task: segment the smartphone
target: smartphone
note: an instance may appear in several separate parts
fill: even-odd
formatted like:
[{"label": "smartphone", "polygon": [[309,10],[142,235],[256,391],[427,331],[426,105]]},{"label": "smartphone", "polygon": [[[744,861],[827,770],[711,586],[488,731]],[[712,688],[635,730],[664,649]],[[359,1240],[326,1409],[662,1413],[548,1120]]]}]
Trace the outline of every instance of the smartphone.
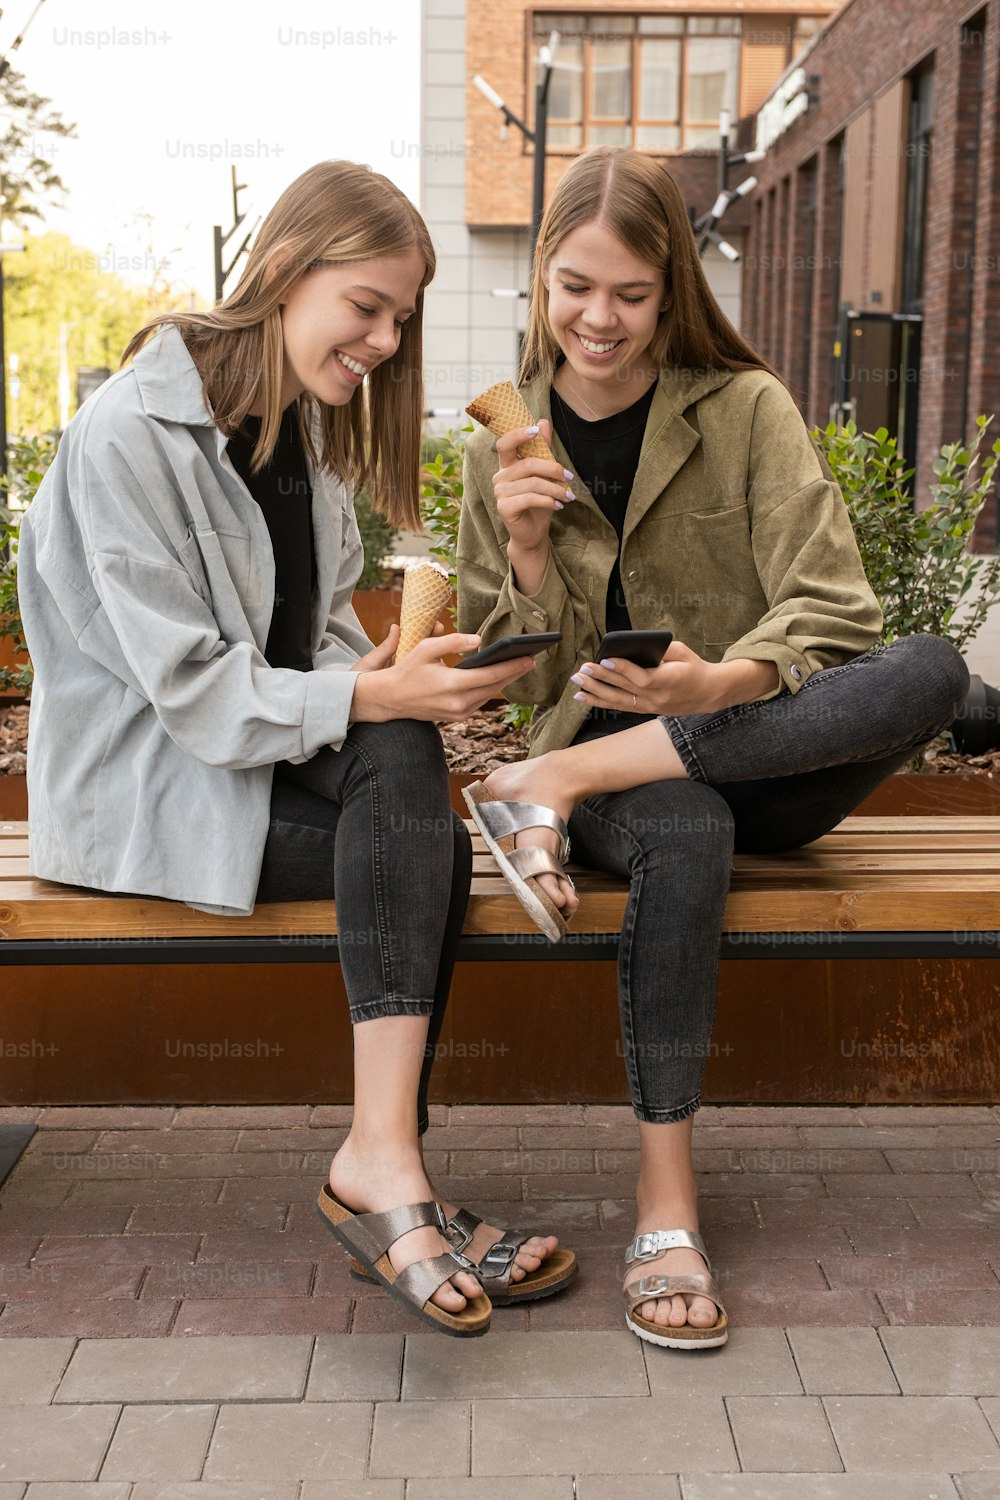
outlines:
[{"label": "smartphone", "polygon": [[456,664],[459,669],[467,668],[471,669],[495,665],[523,656],[529,656],[545,649],[561,640],[561,631],[548,633],[525,634],[503,638],[475,652],[464,657]]},{"label": "smartphone", "polygon": [[594,658],[595,662],[615,658],[624,659],[643,668],[652,668],[659,665],[673,639],[672,632],[668,630],[637,630],[633,631],[614,631],[605,635]]}]

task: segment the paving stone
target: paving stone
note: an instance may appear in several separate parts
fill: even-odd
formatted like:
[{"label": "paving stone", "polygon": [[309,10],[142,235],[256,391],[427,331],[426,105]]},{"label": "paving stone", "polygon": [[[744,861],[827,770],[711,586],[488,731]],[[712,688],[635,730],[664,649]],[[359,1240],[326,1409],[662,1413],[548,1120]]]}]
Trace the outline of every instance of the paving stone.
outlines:
[{"label": "paving stone", "polygon": [[682,1474],[683,1500],[804,1500],[806,1492],[809,1500],[956,1500],[958,1492],[948,1474],[908,1474],[904,1476],[839,1472],[810,1474],[807,1492],[801,1479],[795,1475],[770,1473],[715,1476]]},{"label": "paving stone", "polygon": [[330,1155],[340,1147],[347,1135],[347,1127],[318,1128],[307,1126],[301,1126],[296,1128],[242,1130],[235,1134],[235,1150],[241,1154],[246,1153],[253,1154],[279,1152],[293,1153],[301,1158],[329,1151]]},{"label": "paving stone", "polygon": [[[865,1222],[871,1225],[915,1225],[918,1221],[915,1211],[907,1200],[891,1198],[849,1197],[811,1198],[803,1204],[777,1199],[765,1193],[756,1196],[756,1208],[765,1229],[796,1225]],[[937,1205],[947,1212],[952,1205]],[[925,1203],[921,1199],[921,1215]],[[702,1202],[700,1211],[704,1217]]]},{"label": "paving stone", "polygon": [[177,1113],[175,1106],[64,1106],[44,1108],[38,1118],[39,1129],[79,1129],[83,1130],[165,1128],[171,1125]]},{"label": "paving stone", "polygon": [[69,1336],[96,1340],[131,1339],[167,1334],[176,1313],[177,1301],[143,1301],[127,1298],[80,1300],[51,1298],[7,1303],[0,1317],[0,1338],[41,1338]]},{"label": "paving stone", "polygon": [[577,1148],[540,1148],[533,1150],[456,1150],[451,1153],[451,1168],[454,1174],[468,1177],[489,1175],[562,1174],[590,1173],[594,1171],[594,1150],[582,1142]]},{"label": "paving stone", "polygon": [[859,1290],[820,1291],[786,1290],[778,1284],[770,1288],[763,1286],[741,1288],[737,1285],[725,1297],[726,1310],[733,1324],[748,1327],[785,1327],[794,1325],[824,1327],[877,1327],[888,1320],[874,1292]]},{"label": "paving stone", "polygon": [[834,1472],[841,1467],[839,1455],[819,1397],[753,1396],[733,1395],[726,1401],[741,1466],[743,1470],[771,1472],[780,1470],[797,1473]]},{"label": "paving stone", "polygon": [[247,1203],[217,1203],[174,1205],[148,1203],[135,1206],[128,1221],[129,1232],[181,1232],[188,1230],[207,1233],[220,1230],[227,1231],[259,1229],[279,1230],[284,1228],[287,1212],[286,1204],[266,1200]]},{"label": "paving stone", "polygon": [[[180,1179],[164,1177],[151,1177],[144,1179],[125,1179],[78,1181],[72,1187],[66,1204],[67,1208],[89,1206],[135,1205],[141,1207],[175,1208],[211,1206],[218,1202],[225,1179]],[[52,1215],[50,1225],[62,1217]]]},{"label": "paving stone", "polygon": [[892,1473],[1000,1469],[1000,1447],[976,1401],[963,1397],[877,1396],[854,1395],[822,1398],[845,1469]]},{"label": "paving stone", "polygon": [[449,1123],[453,1125],[486,1126],[494,1124],[505,1125],[537,1125],[551,1123],[561,1126],[585,1123],[584,1107],[580,1105],[492,1105],[478,1106],[456,1105],[451,1107]]},{"label": "paving stone", "polygon": [[953,1228],[943,1225],[887,1226],[849,1225],[845,1230],[859,1256],[883,1256],[949,1259],[959,1247],[964,1256],[971,1258],[997,1252],[998,1241],[996,1228],[985,1226],[968,1226],[963,1229],[958,1248]]},{"label": "paving stone", "polygon": [[814,1395],[839,1394],[897,1394],[898,1386],[885,1352],[874,1329],[850,1328],[794,1327],[786,1330],[805,1391]]},{"label": "paving stone", "polygon": [[[315,1204],[323,1176],[317,1177],[315,1170],[307,1173],[284,1174],[269,1176],[241,1176],[225,1181],[221,1200],[225,1206],[251,1205],[267,1201],[286,1205],[295,1202],[306,1204],[311,1207]],[[245,1159],[252,1162],[253,1157],[248,1155]]]},{"label": "paving stone", "polygon": [[[42,1481],[30,1484],[25,1493],[25,1500],[128,1500],[130,1485],[126,1482],[85,1482],[51,1483]],[[3,1500],[5,1486],[0,1486],[0,1500]]]},{"label": "paving stone", "polygon": [[311,1403],[289,1405],[234,1405],[221,1408],[204,1469],[205,1479],[256,1480],[329,1477],[332,1473],[341,1479],[364,1476],[372,1422],[371,1407],[366,1403]]},{"label": "paving stone", "polygon": [[963,1125],[979,1125],[996,1126],[998,1115],[988,1106],[947,1105],[943,1106],[883,1106],[867,1105],[860,1107],[860,1116],[864,1124],[907,1124],[930,1125],[941,1124],[954,1126]]},{"label": "paving stone", "polygon": [[165,1261],[193,1260],[198,1251],[201,1238],[197,1233],[182,1234],[102,1236],[98,1235],[74,1236],[46,1235],[32,1259],[38,1266],[82,1263],[90,1266],[106,1264],[128,1264],[147,1265]]},{"label": "paving stone", "polygon": [[364,1401],[397,1400],[400,1395],[404,1342],[402,1335],[370,1335],[362,1340],[349,1337],[321,1335],[317,1338],[306,1391],[306,1399],[312,1401]]},{"label": "paving stone", "polygon": [[1000,1325],[1000,1290],[967,1289],[942,1295],[939,1291],[912,1292],[903,1290],[879,1290],[878,1298],[885,1311],[887,1324],[899,1326],[911,1325],[920,1326],[933,1324],[985,1328]]},{"label": "paving stone", "polygon": [[695,1352],[670,1349],[635,1339],[644,1354],[650,1389],[654,1395],[670,1396],[680,1388],[686,1395],[719,1396],[738,1394],[801,1395],[802,1385],[783,1332],[777,1328],[751,1328],[740,1326],[732,1328],[725,1346]]},{"label": "paving stone", "polygon": [[749,1226],[715,1228],[709,1248],[714,1263],[724,1260],[744,1262],[759,1260],[786,1259],[807,1256],[812,1258],[845,1256],[853,1257],[856,1251],[845,1229],[840,1224],[784,1225],[774,1228],[760,1228],[756,1224]]},{"label": "paving stone", "polygon": [[[466,1205],[486,1222],[507,1228],[515,1226],[523,1232],[554,1234],[562,1241],[565,1237],[576,1236],[581,1232],[600,1232],[600,1217],[597,1202],[593,1200],[534,1200],[515,1204],[477,1200]],[[576,1237],[566,1241],[576,1248]]]},{"label": "paving stone", "polygon": [[734,1290],[749,1293],[759,1289],[770,1295],[776,1288],[785,1293],[793,1291],[827,1291],[827,1282],[816,1259],[804,1257],[793,1258],[776,1256],[771,1260],[761,1257],[750,1258],[741,1264],[733,1264],[730,1260],[724,1263],[717,1257],[713,1257],[714,1274],[721,1290],[727,1293]]},{"label": "paving stone", "polygon": [[30,1421],[26,1421],[23,1407],[0,1408],[0,1480],[95,1480],[119,1413],[118,1406],[32,1407]]},{"label": "paving stone", "polygon": [[96,1234],[120,1234],[129,1222],[130,1212],[128,1206],[102,1207],[66,1204],[61,1207],[57,1218],[49,1211],[6,1204],[0,1196],[0,1228],[5,1232],[26,1232],[37,1231],[40,1235],[52,1231],[54,1220],[64,1233]]},{"label": "paving stone", "polygon": [[[634,1111],[628,1103],[613,1105],[584,1105],[584,1120],[586,1124],[605,1123],[615,1125],[626,1121],[635,1126],[638,1122]],[[720,1112],[713,1107],[703,1105],[695,1116],[695,1122],[716,1123]],[[570,1106],[567,1110],[573,1110],[577,1106]],[[571,1123],[568,1118],[564,1123]]]},{"label": "paving stone", "polygon": [[974,1198],[979,1196],[971,1177],[937,1172],[900,1172],[885,1174],[830,1174],[825,1180],[832,1196],[861,1197],[885,1196],[906,1199],[927,1197]]},{"label": "paving stone", "polygon": [[431,1401],[409,1401],[403,1404],[376,1404],[369,1471],[374,1477],[464,1476],[469,1474],[470,1428],[470,1407],[468,1402],[437,1400]]},{"label": "paving stone", "polygon": [[678,1477],[671,1475],[624,1475],[609,1476],[576,1475],[575,1492],[576,1500],[636,1500],[640,1496],[645,1500],[680,1500],[680,1491]]},{"label": "paving stone", "polygon": [[1000,1205],[995,1201],[986,1201],[978,1196],[973,1199],[952,1199],[916,1198],[910,1203],[915,1217],[922,1226],[946,1226],[954,1232],[960,1228],[963,1232],[968,1225],[973,1227],[990,1226],[996,1231],[1000,1229]]},{"label": "paving stone", "polygon": [[[315,1175],[316,1167],[307,1167],[304,1162],[308,1153],[303,1149],[294,1151],[246,1152],[208,1152],[176,1153],[164,1158],[158,1172],[158,1179],[219,1179],[227,1181],[241,1177],[280,1181],[284,1178],[294,1179],[300,1176]],[[318,1183],[313,1191],[318,1191]]]},{"label": "paving stone", "polygon": [[313,1276],[313,1262],[275,1261],[242,1259],[223,1262],[178,1262],[153,1266],[143,1285],[142,1297],[196,1298],[201,1297],[236,1297],[243,1298],[305,1296],[309,1294]]},{"label": "paving stone", "polygon": [[895,1173],[996,1173],[1000,1168],[1000,1141],[990,1146],[977,1146],[965,1144],[924,1149],[888,1149],[885,1154]]},{"label": "paving stone", "polygon": [[141,1339],[79,1342],[54,1400],[58,1401],[184,1402],[300,1400],[303,1390],[313,1342],[308,1337],[260,1337],[177,1340]]},{"label": "paving stone", "polygon": [[700,1196],[702,1200],[713,1194],[755,1196],[760,1195],[772,1199],[810,1200],[821,1199],[827,1195],[821,1176],[807,1173],[777,1172],[770,1173],[754,1172],[721,1173],[703,1177],[699,1184]]},{"label": "paving stone", "polygon": [[[341,1482],[337,1481],[307,1480],[303,1483],[300,1500],[403,1500],[405,1482],[401,1479],[367,1479]],[[461,1500],[456,1491],[448,1491],[446,1500]],[[495,1493],[488,1500],[501,1500]],[[411,1488],[411,1495],[417,1493]],[[452,1479],[449,1484],[456,1483]]]},{"label": "paving stone", "polygon": [[[308,1122],[310,1127],[322,1127],[338,1125],[350,1126],[353,1116],[353,1105],[318,1105],[313,1107]],[[430,1112],[433,1121],[433,1105]]]},{"label": "paving stone", "polygon": [[721,1123],[729,1125],[821,1125],[844,1124],[859,1115],[857,1108],[841,1106],[727,1106],[720,1107]]},{"label": "paving stone", "polygon": [[41,1235],[35,1234],[15,1235],[7,1232],[0,1234],[0,1267],[26,1265],[30,1261],[41,1242]]},{"label": "paving stone", "polygon": [[323,1297],[254,1298],[244,1301],[234,1298],[191,1298],[182,1302],[171,1332],[174,1337],[207,1336],[305,1334],[345,1334],[349,1331],[352,1301],[349,1295],[339,1297]]},{"label": "paving stone", "polygon": [[316,1268],[311,1295],[315,1297],[338,1296],[348,1295],[353,1297],[361,1283],[350,1274],[350,1260],[346,1254],[337,1255],[332,1251],[327,1251]]},{"label": "paving stone", "polygon": [[444,1349],[444,1341],[407,1340],[402,1386],[403,1399],[482,1399],[502,1397],[647,1396],[649,1391],[639,1339],[623,1328],[614,1332],[533,1332],[529,1335],[500,1331],[498,1310],[487,1339],[450,1342]]},{"label": "paving stone", "polygon": [[[595,1124],[589,1121],[585,1125],[557,1126],[523,1126],[516,1130],[521,1148],[527,1150],[569,1149],[602,1150],[609,1148],[635,1150],[638,1142],[637,1121],[632,1120],[618,1124]],[[493,1133],[483,1132],[482,1148],[508,1146],[508,1142],[494,1138]],[[453,1138],[460,1132],[453,1126],[441,1134],[442,1144],[452,1140],[454,1149],[458,1149],[463,1143]],[[695,1146],[713,1144],[700,1141],[695,1133]],[[495,1132],[504,1129],[511,1130],[515,1127],[494,1127]]]},{"label": "paving stone", "polygon": [[996,1438],[1000,1443],[1000,1398],[989,1397],[980,1399],[980,1406]]},{"label": "paving stone", "polygon": [[79,1263],[61,1264],[49,1263],[20,1268],[4,1268],[0,1273],[0,1296],[8,1301],[18,1302],[43,1298],[82,1298],[92,1299],[103,1298],[136,1297],[143,1272],[142,1265],[100,1264],[89,1266]]},{"label": "paving stone", "polygon": [[1000,1284],[985,1260],[966,1257],[961,1243],[953,1247],[954,1254],[946,1259],[923,1256],[886,1256],[824,1257],[820,1263],[832,1287],[872,1287],[915,1292],[941,1290],[954,1288],[991,1290],[1000,1294]]},{"label": "paving stone", "polygon": [[236,1149],[240,1132],[234,1128],[226,1130],[178,1131],[170,1129],[154,1131],[126,1130],[109,1130],[100,1133],[96,1145],[97,1152],[113,1151],[150,1152],[160,1157],[205,1152],[230,1152]]},{"label": "paving stone", "polygon": [[201,1246],[197,1253],[197,1264],[234,1260],[258,1260],[262,1262],[309,1260],[343,1257],[344,1252],[314,1211],[302,1216],[299,1222],[285,1230],[222,1230],[207,1232],[201,1239]]},{"label": "paving stone", "polygon": [[[491,1202],[509,1204],[522,1202],[522,1177],[489,1175],[478,1177],[448,1177],[443,1179],[440,1185],[441,1191],[446,1193],[449,1201],[472,1207],[480,1200],[487,1197]],[[531,1196],[541,1199],[549,1199],[560,1196],[571,1197],[589,1197],[593,1199],[600,1190],[599,1179],[592,1174],[588,1176],[589,1193],[575,1192],[562,1195],[555,1191],[551,1180],[547,1178],[525,1178],[524,1181],[548,1185],[548,1192],[536,1191]],[[568,1182],[578,1179],[564,1179]],[[507,1209],[508,1216],[513,1210]]]},{"label": "paving stone", "polygon": [[[511,1180],[515,1182],[524,1181],[524,1197],[529,1201],[537,1199],[550,1200],[562,1195],[567,1199],[581,1199],[594,1200],[608,1186],[609,1178],[585,1172],[577,1174],[530,1174]],[[497,1186],[505,1179],[488,1177],[490,1198],[498,1199]],[[612,1179],[616,1188],[622,1189],[628,1186],[628,1179]],[[447,1185],[452,1198],[458,1190],[452,1189],[450,1181]],[[634,1203],[631,1211],[634,1218]],[[465,1197],[470,1196],[466,1190]]]},{"label": "paving stone", "polygon": [[24,1106],[5,1106],[0,1109],[0,1125],[26,1124],[36,1122],[42,1111],[40,1107]]},{"label": "paving stone", "polygon": [[624,1327],[624,1304],[617,1280],[613,1278],[604,1285],[593,1285],[581,1280],[556,1297],[528,1304],[522,1309],[497,1309],[495,1326],[499,1326],[501,1313],[503,1328],[508,1329],[508,1313],[515,1311],[524,1312],[528,1319],[528,1326],[533,1334],[561,1332],[571,1333],[584,1331],[609,1333],[622,1331]]},{"label": "paving stone", "polygon": [[1000,1388],[1000,1328],[973,1329],[957,1327],[885,1327],[879,1336],[904,1395],[994,1395]]},{"label": "paving stone", "polygon": [[[693,1146],[698,1147],[718,1147],[734,1149],[771,1148],[800,1148],[804,1144],[806,1132],[800,1127],[790,1125],[777,1127],[742,1125],[704,1125],[696,1122],[693,1131]],[[842,1131],[844,1145],[861,1144],[858,1131]]]},{"label": "paving stone", "polygon": [[310,1105],[251,1106],[237,1105],[221,1106],[185,1106],[180,1108],[172,1122],[172,1128],[176,1130],[201,1130],[213,1128],[257,1129],[274,1129],[308,1124],[313,1111]]},{"label": "paving stone", "polygon": [[171,1480],[199,1479],[217,1411],[214,1405],[147,1405],[126,1407],[117,1426],[111,1446],[100,1472],[103,1480]]},{"label": "paving stone", "polygon": [[800,1145],[792,1148],[769,1146],[739,1148],[739,1154],[741,1169],[749,1173],[889,1173],[890,1167],[884,1154],[878,1149],[808,1146]]},{"label": "paving stone", "polygon": [[722,1400],[684,1393],[644,1398],[502,1400],[474,1402],[472,1464],[474,1475],[519,1476],[527,1474],[613,1473],[627,1462],[631,1470],[649,1474],[676,1473],[683,1469],[728,1471],[738,1466]]},{"label": "paving stone", "polygon": [[52,1211],[63,1206],[69,1198],[73,1186],[67,1181],[53,1181],[46,1175],[28,1173],[15,1168],[14,1176],[7,1179],[4,1188],[4,1207],[12,1215],[33,1211],[46,1213],[50,1222],[55,1216]]},{"label": "paving stone", "polygon": [[962,1500],[1000,1500],[1000,1474],[985,1472],[963,1472],[955,1476],[960,1485]]},{"label": "paving stone", "polygon": [[830,1126],[808,1126],[801,1129],[802,1143],[814,1146],[869,1146],[881,1149],[889,1148],[920,1149],[946,1146],[995,1145],[1000,1139],[1000,1129],[982,1126],[970,1127],[939,1125],[870,1125],[845,1128]]},{"label": "paving stone", "polygon": [[0,1341],[0,1406],[35,1405],[48,1405],[68,1363],[76,1340],[68,1338],[24,1339],[12,1338]]},{"label": "paving stone", "polygon": [[281,1482],[270,1480],[264,1484],[250,1483],[210,1482],[168,1483],[153,1482],[136,1484],[132,1489],[130,1500],[298,1500],[298,1484],[294,1481]]},{"label": "paving stone", "polygon": [[29,1142],[21,1159],[23,1163],[44,1162],[50,1161],[53,1155],[71,1152],[76,1155],[89,1152],[99,1140],[101,1131],[39,1129]]}]

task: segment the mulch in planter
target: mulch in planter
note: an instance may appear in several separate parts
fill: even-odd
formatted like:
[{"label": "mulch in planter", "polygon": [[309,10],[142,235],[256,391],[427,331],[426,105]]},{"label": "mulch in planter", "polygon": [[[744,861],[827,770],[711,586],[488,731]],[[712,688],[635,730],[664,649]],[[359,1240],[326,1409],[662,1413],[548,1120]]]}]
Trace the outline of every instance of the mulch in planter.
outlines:
[{"label": "mulch in planter", "polygon": [[25,775],[28,723],[28,705],[16,705],[12,707],[0,707],[0,775]]}]

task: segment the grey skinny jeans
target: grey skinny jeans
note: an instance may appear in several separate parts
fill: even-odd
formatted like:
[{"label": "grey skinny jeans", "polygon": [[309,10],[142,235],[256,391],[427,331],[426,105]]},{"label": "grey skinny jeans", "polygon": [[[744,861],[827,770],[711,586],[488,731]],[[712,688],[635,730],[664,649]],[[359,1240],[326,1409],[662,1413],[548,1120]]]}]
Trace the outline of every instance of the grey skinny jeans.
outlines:
[{"label": "grey skinny jeans", "polygon": [[[969,690],[969,674],[961,655],[948,641],[932,635],[912,635],[810,676],[798,691],[712,713],[659,716],[690,778],[671,779],[586,799],[574,811],[568,824],[574,861],[630,878],[630,888],[619,949],[618,976],[623,1049],[634,1113],[642,1121],[671,1123],[697,1111],[716,1007],[721,928],[729,887],[733,851],[773,852],[800,848],[832,829],[886,779],[954,720]],[[620,731],[658,715],[592,713],[573,743]]]},{"label": "grey skinny jeans", "polygon": [[431,722],[400,720],[352,723],[340,751],[325,748],[303,763],[277,762],[274,772],[269,827],[256,899],[260,902],[335,898],[341,965],[352,1023],[393,1015],[428,1015],[430,1019],[418,1095],[418,1133],[428,1126],[427,1091],[470,890],[472,869],[471,841],[463,822],[451,808],[446,763],[440,733]]}]

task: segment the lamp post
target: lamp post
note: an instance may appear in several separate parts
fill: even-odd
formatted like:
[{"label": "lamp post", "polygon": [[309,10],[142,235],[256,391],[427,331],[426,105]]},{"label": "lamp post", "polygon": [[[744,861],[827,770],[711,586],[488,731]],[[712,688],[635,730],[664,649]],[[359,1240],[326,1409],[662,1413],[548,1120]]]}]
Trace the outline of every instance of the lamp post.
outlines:
[{"label": "lamp post", "polygon": [[238,200],[239,192],[245,190],[246,184],[237,184],[237,170],[235,164],[231,166],[231,180],[234,223],[224,235],[221,225],[214,225],[214,287],[216,305],[223,300],[225,283],[247,246],[252,235],[261,221],[258,214],[227,267],[223,263],[223,248],[240,226],[245,222],[247,215],[239,213]]},{"label": "lamp post", "polygon": [[718,155],[718,186],[717,197],[711,209],[694,222],[694,231],[698,238],[699,254],[703,254],[708,243],[714,243],[725,257],[734,262],[740,259],[739,252],[715,231],[715,225],[734,202],[750,193],[757,185],[757,178],[751,175],[733,189],[728,189],[729,168],[763,160],[766,153],[760,149],[734,154],[729,152],[729,136],[731,125],[731,112],[726,108],[719,112],[720,147]]},{"label": "lamp post", "polygon": [[535,99],[535,126],[534,131],[512,111],[496,90],[479,74],[473,75],[473,83],[495,108],[502,112],[501,138],[505,138],[508,125],[513,124],[520,130],[525,139],[534,145],[532,208],[530,243],[532,258],[544,210],[544,184],[545,178],[548,96],[554,65],[554,57],[559,39],[559,31],[552,31],[546,45],[540,49],[539,60],[543,68],[536,82]]}]

